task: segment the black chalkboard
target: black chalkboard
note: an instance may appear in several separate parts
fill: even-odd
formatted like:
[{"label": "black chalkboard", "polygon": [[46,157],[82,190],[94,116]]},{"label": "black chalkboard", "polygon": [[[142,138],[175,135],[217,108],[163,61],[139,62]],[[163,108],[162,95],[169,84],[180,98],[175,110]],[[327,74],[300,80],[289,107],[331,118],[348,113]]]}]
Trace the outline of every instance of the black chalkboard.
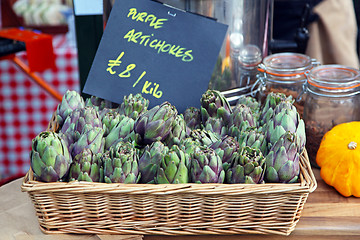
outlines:
[{"label": "black chalkboard", "polygon": [[227,30],[227,25],[219,23],[212,19],[190,13],[164,5],[160,3],[148,0],[116,0],[105,29],[83,90],[86,93],[115,102],[121,103],[125,95],[140,93],[150,101],[150,108],[167,100],[176,107],[181,114],[189,106],[199,106],[201,96],[206,90]]}]

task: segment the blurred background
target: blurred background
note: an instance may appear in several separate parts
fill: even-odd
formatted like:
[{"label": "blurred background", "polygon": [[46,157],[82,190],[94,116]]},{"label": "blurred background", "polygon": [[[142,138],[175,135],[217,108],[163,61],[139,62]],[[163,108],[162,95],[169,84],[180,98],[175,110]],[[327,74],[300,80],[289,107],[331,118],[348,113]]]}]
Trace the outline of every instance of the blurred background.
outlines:
[{"label": "blurred background", "polygon": [[[31,140],[39,133],[45,130],[52,115],[66,90],[81,91],[84,85],[95,54],[114,2],[109,0],[1,0],[0,45],[0,185],[24,175],[29,169],[29,154],[31,147]],[[323,64],[340,64],[359,69],[359,36],[360,0],[160,0],[164,4],[213,18],[229,26],[213,75],[209,82],[209,87],[229,93],[231,97],[256,91],[257,73],[258,66],[266,56],[277,53],[288,52],[305,54]],[[45,65],[35,70],[31,68],[31,62],[40,62],[46,54],[40,44],[31,50],[30,43],[37,43],[36,37],[47,39],[49,35],[52,43],[51,55],[54,65]],[[25,38],[21,31],[30,31]],[[9,33],[7,29],[15,29],[16,31]]]}]

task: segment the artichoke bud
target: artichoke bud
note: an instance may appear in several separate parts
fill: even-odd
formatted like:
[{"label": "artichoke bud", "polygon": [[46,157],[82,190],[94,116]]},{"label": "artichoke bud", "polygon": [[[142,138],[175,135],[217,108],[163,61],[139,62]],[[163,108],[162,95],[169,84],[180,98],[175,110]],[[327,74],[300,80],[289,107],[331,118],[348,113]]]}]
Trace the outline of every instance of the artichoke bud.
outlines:
[{"label": "artichoke bud", "polygon": [[173,145],[179,145],[181,141],[185,138],[187,134],[186,132],[187,130],[185,121],[182,114],[178,115],[177,115],[173,123],[170,131],[166,138],[162,141],[165,143],[170,147]]},{"label": "artichoke bud", "polygon": [[71,90],[67,90],[64,95],[61,102],[57,107],[56,112],[57,117],[56,119],[60,126],[62,126],[65,120],[70,113],[76,109],[81,109],[85,107],[85,103],[83,99],[80,94],[76,91]]},{"label": "artichoke bud", "polygon": [[118,104],[105,99],[100,98],[95,96],[92,96],[86,100],[86,102],[85,106],[91,107],[95,109],[100,113],[101,112],[105,109],[113,109],[118,107]]},{"label": "artichoke bud", "polygon": [[168,147],[163,144],[163,143],[159,141],[155,141],[157,142],[154,142],[150,145],[146,145],[145,149],[144,149],[143,153],[139,159],[139,170],[141,174],[141,180],[140,178],[141,183],[154,183],[154,179],[158,169],[158,167],[163,159],[164,159],[164,155],[169,151]]},{"label": "artichoke bud", "polygon": [[210,132],[214,133],[219,138],[224,137],[228,132],[228,130],[224,121],[220,118],[209,117],[205,123],[203,129]]},{"label": "artichoke bud", "polygon": [[71,165],[69,175],[69,181],[73,181],[76,180],[80,181],[97,182],[103,182],[103,163],[101,158],[101,154],[92,154],[94,153],[90,149],[84,148],[79,154],[75,156],[73,163]]},{"label": "artichoke bud", "polygon": [[211,145],[210,148],[214,149],[217,154],[218,154],[222,161],[224,170],[226,171],[231,163],[231,159],[233,154],[238,151],[239,147],[239,143],[232,137],[230,136],[226,136]]},{"label": "artichoke bud", "polygon": [[214,149],[207,147],[196,147],[194,154],[191,158],[190,163],[190,178],[192,182],[197,183],[223,183],[225,177],[225,173],[223,169],[222,162],[221,158],[217,154]]},{"label": "artichoke bud", "polygon": [[250,96],[241,96],[238,100],[236,104],[236,105],[240,105],[242,104],[248,106],[255,115],[257,115],[259,113],[260,109],[260,103],[254,98]]},{"label": "artichoke bud", "polygon": [[206,146],[209,146],[215,142],[219,140],[219,139],[216,135],[216,134],[210,131],[204,130],[196,129],[192,131],[191,130],[190,136],[193,140],[199,142],[199,144]]},{"label": "artichoke bud", "polygon": [[[218,109],[220,109],[221,108],[223,112],[222,114],[223,116],[228,115],[232,112],[229,102],[227,100],[219,91],[215,90],[207,90],[202,96],[201,101],[200,99],[201,105],[201,106],[200,110],[202,123],[205,124],[205,123],[209,117],[217,117],[218,115]],[[228,112],[228,114],[223,113],[225,112]]]},{"label": "artichoke bud", "polygon": [[105,127],[102,122],[98,112],[92,107],[86,107],[80,110],[80,116],[76,123],[75,122],[75,127],[74,131],[78,133],[80,135],[89,130],[89,128],[101,128],[105,129]]},{"label": "artichoke bud", "polygon": [[32,140],[32,149],[30,153],[30,163],[35,177],[41,181],[48,182],[52,182],[61,180],[67,176],[72,160],[71,156],[68,150],[66,142],[60,137],[57,133],[48,131],[43,131]]},{"label": "artichoke bud", "polygon": [[139,180],[141,175],[138,168],[138,157],[137,152],[134,146],[129,142],[123,142],[119,141],[116,145],[111,147],[108,154],[106,156],[104,162],[104,181],[107,183],[137,183]]},{"label": "artichoke bud", "polygon": [[134,129],[135,133],[135,141],[137,145],[142,146],[149,144],[155,141],[160,141],[166,138],[170,131],[174,121],[177,115],[177,109],[169,103],[165,102],[160,105],[154,107],[140,116],[135,123]]},{"label": "artichoke bud", "polygon": [[195,129],[199,129],[201,126],[201,118],[200,109],[194,107],[190,107],[186,109],[184,113],[184,119],[188,128],[190,129],[190,131]]},{"label": "artichoke bud", "polygon": [[288,131],[292,133],[296,134],[298,143],[301,151],[304,149],[306,141],[305,129],[305,125],[303,121],[300,117],[295,106],[291,103],[293,102],[288,100],[287,101],[283,101],[278,104],[274,110],[273,117],[267,122],[266,127],[267,141],[269,142],[270,146],[274,145],[277,140],[284,134]]},{"label": "artichoke bud", "polygon": [[161,184],[168,183],[166,184],[172,183],[176,184],[183,183],[188,183],[189,179],[189,175],[187,166],[189,160],[188,155],[183,152],[177,145],[174,145],[164,156],[159,167],[155,178],[155,182]]},{"label": "artichoke bud", "polygon": [[249,129],[240,133],[240,136],[238,140],[239,142],[240,147],[243,147],[248,146],[252,148],[256,148],[260,149],[263,155],[266,156],[268,151],[268,146],[267,142],[266,137],[259,129],[253,128],[249,128]]},{"label": "artichoke bud", "polygon": [[123,119],[124,116],[119,114],[118,112],[113,111],[109,111],[103,116],[101,120],[105,127],[104,137],[106,137],[117,124],[119,122]]},{"label": "artichoke bud", "polygon": [[226,172],[226,181],[229,183],[262,183],[263,181],[266,168],[265,158],[259,149],[246,146],[242,148],[232,156],[232,163]]},{"label": "artichoke bud", "polygon": [[298,145],[297,136],[291,132],[287,132],[281,136],[279,140],[273,145],[266,157],[267,171],[266,169],[265,178],[266,182],[285,183],[292,183],[298,181],[298,176],[300,172],[299,160],[300,156],[299,151],[300,147]]},{"label": "artichoke bud", "polygon": [[145,98],[139,93],[135,94],[137,95],[129,94],[128,96],[124,96],[123,101],[119,107],[118,110],[119,114],[124,115],[133,119],[134,120],[136,120],[142,113],[146,112],[149,104],[149,100]]},{"label": "artichoke bud", "polygon": [[202,146],[202,144],[198,141],[194,141],[190,136],[182,141],[180,145],[183,150],[191,157],[194,153],[196,147]]},{"label": "artichoke bud", "polygon": [[135,139],[134,126],[135,122],[132,118],[125,116],[121,116],[121,120],[116,124],[105,138],[105,149],[110,149],[110,147],[117,143],[119,140],[128,141],[132,141]]},{"label": "artichoke bud", "polygon": [[74,157],[80,153],[83,149],[87,148],[91,150],[95,154],[104,152],[105,139],[103,138],[104,130],[103,128],[92,128],[80,136],[79,140],[74,143],[70,146],[71,153],[73,157]]},{"label": "artichoke bud", "polygon": [[252,113],[250,108],[244,105],[237,105],[233,110],[233,111],[230,117],[230,125],[236,126],[237,127],[242,131],[249,127],[256,127],[257,125],[256,119],[255,118]]},{"label": "artichoke bud", "polygon": [[262,108],[260,115],[260,125],[262,125],[268,122],[271,117],[272,119],[273,113],[274,115],[274,110],[278,104],[284,101],[289,100],[287,101],[292,101],[292,97],[291,96],[287,97],[284,93],[276,93],[270,92],[267,96],[265,100],[265,102]]}]

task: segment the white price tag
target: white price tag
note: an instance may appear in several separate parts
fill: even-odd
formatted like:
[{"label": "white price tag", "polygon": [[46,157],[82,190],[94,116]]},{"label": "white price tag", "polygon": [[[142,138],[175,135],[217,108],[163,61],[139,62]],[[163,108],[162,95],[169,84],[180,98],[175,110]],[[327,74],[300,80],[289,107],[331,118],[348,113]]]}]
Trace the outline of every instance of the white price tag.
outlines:
[{"label": "white price tag", "polygon": [[75,0],[73,1],[74,5],[74,12],[76,16],[87,15],[102,15],[103,13],[103,0]]}]

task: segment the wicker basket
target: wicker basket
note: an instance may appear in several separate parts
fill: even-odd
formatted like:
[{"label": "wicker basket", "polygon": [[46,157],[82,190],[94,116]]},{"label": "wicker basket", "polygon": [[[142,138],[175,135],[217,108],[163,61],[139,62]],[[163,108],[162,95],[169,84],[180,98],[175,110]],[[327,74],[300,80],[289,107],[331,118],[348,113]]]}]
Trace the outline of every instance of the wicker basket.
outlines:
[{"label": "wicker basket", "polygon": [[[63,182],[44,183],[35,180],[31,168],[24,178],[21,190],[28,193],[35,207],[41,230],[46,233],[116,234],[171,235],[191,235],[214,234],[224,235],[235,234],[274,234],[289,235],[295,228],[309,194],[316,189],[317,184],[311,168],[306,149],[300,157],[300,183],[288,184],[116,184],[81,182],[76,181],[67,183]],[[49,130],[53,130],[58,127],[53,125],[50,121]]]}]

